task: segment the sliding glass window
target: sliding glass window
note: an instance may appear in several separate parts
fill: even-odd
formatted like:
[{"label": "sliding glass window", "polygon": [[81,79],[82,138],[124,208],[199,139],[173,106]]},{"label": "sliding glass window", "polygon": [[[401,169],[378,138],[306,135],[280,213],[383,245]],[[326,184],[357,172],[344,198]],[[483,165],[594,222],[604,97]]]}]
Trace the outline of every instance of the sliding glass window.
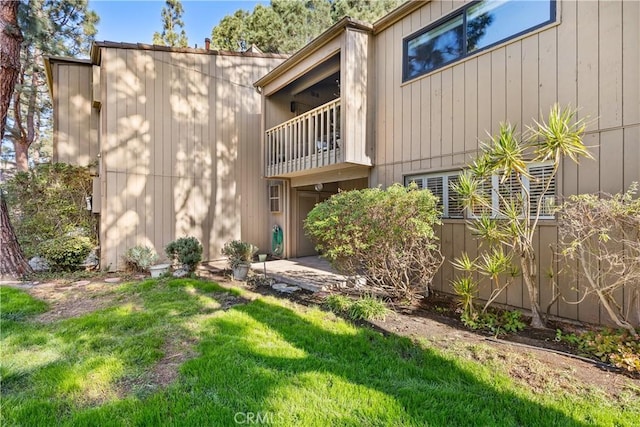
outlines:
[{"label": "sliding glass window", "polygon": [[411,35],[403,40],[403,82],[432,71],[477,52],[534,30],[555,20],[555,0],[484,0],[471,3],[429,26]]}]

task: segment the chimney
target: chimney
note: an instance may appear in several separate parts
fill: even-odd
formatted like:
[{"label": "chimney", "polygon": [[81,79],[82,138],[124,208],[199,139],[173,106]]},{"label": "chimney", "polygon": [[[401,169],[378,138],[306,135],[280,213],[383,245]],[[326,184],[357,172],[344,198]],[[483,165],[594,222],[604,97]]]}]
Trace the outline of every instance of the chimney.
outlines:
[{"label": "chimney", "polygon": [[205,50],[210,50],[210,40],[209,38],[205,38]]}]

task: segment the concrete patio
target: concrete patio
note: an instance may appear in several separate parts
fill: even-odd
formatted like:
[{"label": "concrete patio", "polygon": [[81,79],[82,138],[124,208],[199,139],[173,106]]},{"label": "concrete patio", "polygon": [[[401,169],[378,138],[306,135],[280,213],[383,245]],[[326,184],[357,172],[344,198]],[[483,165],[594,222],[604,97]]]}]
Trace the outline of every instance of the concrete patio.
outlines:
[{"label": "concrete patio", "polygon": [[[344,285],[346,281],[345,276],[339,274],[333,270],[327,261],[317,256],[311,256],[302,258],[270,260],[264,263],[258,262],[252,263],[251,270],[257,274],[264,274],[265,268],[267,276],[274,279],[278,283],[283,283],[296,286],[313,292],[317,292]],[[208,263],[212,267],[220,269],[227,268],[225,259]]]}]

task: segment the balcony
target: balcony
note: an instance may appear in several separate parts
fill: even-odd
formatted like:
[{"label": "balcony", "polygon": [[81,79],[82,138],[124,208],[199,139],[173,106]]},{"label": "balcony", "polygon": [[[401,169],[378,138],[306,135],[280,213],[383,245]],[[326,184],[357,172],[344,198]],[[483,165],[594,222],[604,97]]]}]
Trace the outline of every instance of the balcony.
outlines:
[{"label": "balcony", "polygon": [[338,165],[344,162],[344,150],[343,143],[340,133],[341,111],[341,100],[338,98],[267,130],[265,134],[265,154],[266,176],[270,177],[287,176],[294,176],[306,171]]}]

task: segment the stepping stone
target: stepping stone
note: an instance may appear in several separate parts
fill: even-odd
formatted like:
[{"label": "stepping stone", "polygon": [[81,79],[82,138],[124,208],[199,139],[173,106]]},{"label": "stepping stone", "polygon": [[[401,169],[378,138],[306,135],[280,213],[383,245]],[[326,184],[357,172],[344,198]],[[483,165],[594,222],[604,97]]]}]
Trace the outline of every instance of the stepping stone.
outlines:
[{"label": "stepping stone", "polygon": [[172,273],[173,277],[179,278],[186,277],[188,274],[189,276],[189,271],[185,269],[177,269]]},{"label": "stepping stone", "polygon": [[109,283],[119,283],[121,280],[121,278],[117,277],[113,277],[115,278],[108,278],[104,279],[104,282]]},{"label": "stepping stone", "polygon": [[74,282],[73,281],[72,285],[77,286],[85,286],[90,284],[91,282],[87,280],[82,280]]},{"label": "stepping stone", "polygon": [[272,288],[280,292],[288,293],[292,293],[296,291],[300,290],[300,288],[296,286],[290,286],[284,283],[277,283],[273,285],[272,284]]}]

